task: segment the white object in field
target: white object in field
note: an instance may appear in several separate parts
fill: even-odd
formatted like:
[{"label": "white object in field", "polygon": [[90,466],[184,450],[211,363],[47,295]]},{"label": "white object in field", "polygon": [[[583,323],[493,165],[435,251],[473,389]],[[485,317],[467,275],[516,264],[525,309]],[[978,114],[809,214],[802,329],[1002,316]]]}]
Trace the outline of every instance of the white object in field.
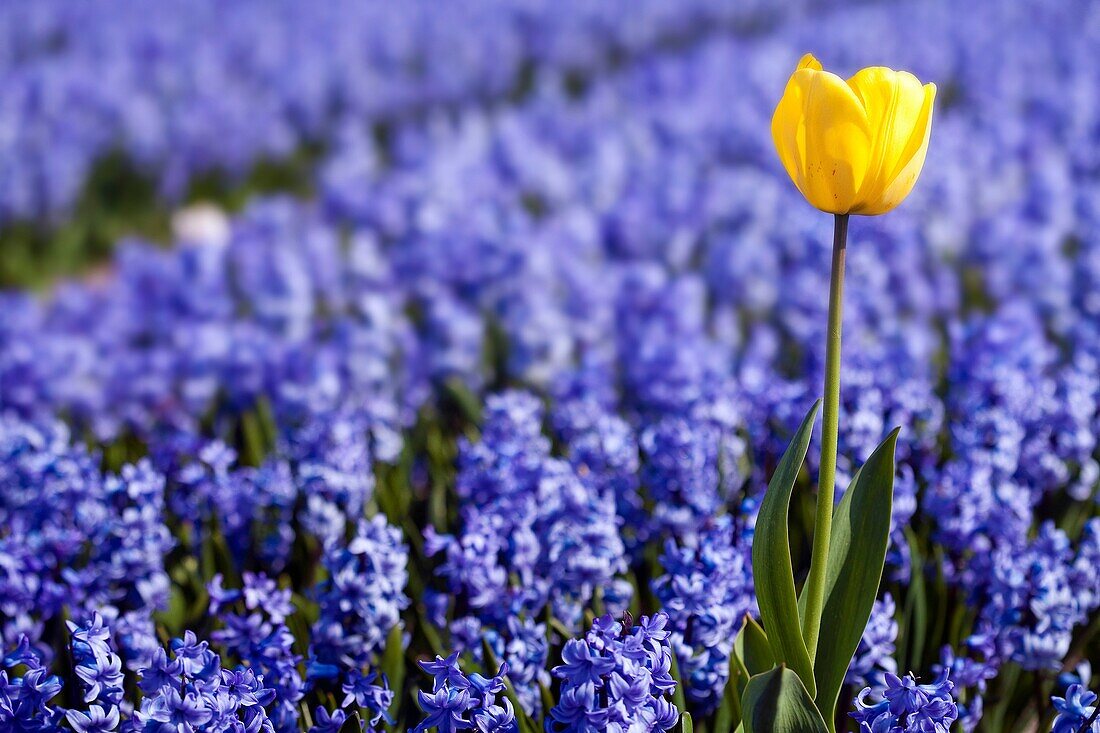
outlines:
[{"label": "white object in field", "polygon": [[180,244],[206,246],[223,246],[228,243],[230,235],[230,222],[225,212],[215,205],[207,203],[198,203],[178,210],[173,214],[171,224],[175,238]]}]

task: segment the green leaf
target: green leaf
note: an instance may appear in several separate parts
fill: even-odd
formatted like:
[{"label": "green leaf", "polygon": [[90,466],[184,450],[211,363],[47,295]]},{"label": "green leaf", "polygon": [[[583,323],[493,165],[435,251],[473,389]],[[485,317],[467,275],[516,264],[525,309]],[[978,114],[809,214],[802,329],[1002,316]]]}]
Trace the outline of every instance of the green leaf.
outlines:
[{"label": "green leaf", "polygon": [[777,466],[762,502],[755,529],[752,552],[755,583],[761,617],[776,662],[787,665],[799,676],[811,695],[816,691],[813,669],[802,633],[797,604],[788,533],[788,510],[793,487],[804,461],[820,403],[819,399],[806,416]]},{"label": "green leaf", "polygon": [[905,533],[910,551],[911,580],[906,590],[903,631],[901,638],[906,642],[899,645],[899,666],[903,669],[914,668],[924,657],[924,642],[927,629],[927,595],[924,573],[924,559],[918,538],[910,527],[905,527]]},{"label": "green leaf", "polygon": [[548,715],[550,710],[555,706],[556,702],[552,693],[546,683],[540,680],[539,685],[540,696],[542,702],[544,715]]},{"label": "green leaf", "polygon": [[681,717],[682,729],[682,733],[693,733],[693,726],[691,714],[687,712],[684,712]]},{"label": "green leaf", "polygon": [[762,674],[754,676],[749,682],[742,701],[744,733],[828,733],[821,715],[798,675],[785,667],[780,666]]},{"label": "green leaf", "polygon": [[741,697],[749,678],[748,673],[735,650],[730,656],[729,677],[723,693],[723,699],[716,713],[714,729],[718,731],[727,731],[740,722],[742,713],[741,706]]},{"label": "green leaf", "polygon": [[733,660],[731,655],[731,678],[727,683],[723,693],[723,700],[715,714],[714,727],[715,731],[728,731],[733,729],[735,723],[739,723],[741,714],[740,707],[740,699],[736,696],[735,691],[737,686],[732,674]]},{"label": "green leaf", "polygon": [[449,652],[448,646],[444,643],[438,631],[433,624],[427,621],[427,612],[418,606],[418,616],[420,620],[416,627],[423,633],[424,637],[427,641],[432,652],[442,657],[446,657]]},{"label": "green leaf", "polygon": [[180,587],[173,584],[170,589],[168,608],[154,613],[154,618],[167,629],[170,634],[175,635],[181,634],[188,616],[187,601]]},{"label": "green leaf", "polygon": [[750,677],[771,670],[776,664],[767,635],[757,622],[751,616],[746,615],[741,629],[735,640],[734,649]]},{"label": "green leaf", "polygon": [[670,673],[673,679],[679,681],[673,692],[673,703],[680,712],[686,712],[686,699],[684,689],[683,679],[680,673],[677,655],[674,650],[671,656],[671,660]]},{"label": "green leaf", "polygon": [[833,729],[833,715],[846,672],[864,631],[879,589],[889,538],[895,464],[894,456],[899,427],[880,444],[856,474],[838,506],[834,515],[826,573],[823,618],[829,626],[820,637],[814,671],[818,689],[815,700]]},{"label": "green leaf", "polygon": [[389,633],[380,664],[380,669],[389,681],[390,688],[395,694],[395,699],[399,699],[404,686],[406,672],[405,649],[405,642],[403,630],[400,624],[394,626]]},{"label": "green leaf", "polygon": [[723,693],[723,700],[716,714],[715,723],[715,731],[727,731],[739,724],[742,715],[741,699],[751,676],[770,670],[775,664],[766,634],[753,618],[746,614],[741,628],[735,640],[730,659],[729,678]]}]

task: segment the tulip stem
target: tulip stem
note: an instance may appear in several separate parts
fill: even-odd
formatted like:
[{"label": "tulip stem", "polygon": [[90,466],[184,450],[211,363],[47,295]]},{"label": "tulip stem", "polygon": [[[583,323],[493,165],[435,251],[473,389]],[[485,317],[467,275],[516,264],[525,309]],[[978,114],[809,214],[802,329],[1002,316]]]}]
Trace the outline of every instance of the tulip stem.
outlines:
[{"label": "tulip stem", "polygon": [[837,214],[835,218],[831,269],[826,350],[822,439],[814,537],[810,571],[805,588],[806,600],[803,633],[811,661],[815,661],[824,602],[825,578],[833,520],[840,394],[840,371],[843,288],[848,220],[848,214]]}]

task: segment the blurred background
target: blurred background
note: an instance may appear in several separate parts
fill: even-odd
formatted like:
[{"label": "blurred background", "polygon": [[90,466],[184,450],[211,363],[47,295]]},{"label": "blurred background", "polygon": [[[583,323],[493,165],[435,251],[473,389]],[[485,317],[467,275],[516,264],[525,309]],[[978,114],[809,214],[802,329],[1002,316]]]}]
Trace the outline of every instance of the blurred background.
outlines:
[{"label": "blurred background", "polygon": [[[1083,157],[1092,113],[1089,72],[1072,64],[1076,51],[1087,52],[1094,22],[1090,3],[1013,3],[1007,8],[991,2],[963,11],[943,2],[859,3],[796,0],[792,2],[574,3],[558,5],[532,0],[402,4],[337,2],[162,3],[153,11],[137,3],[8,3],[1,11],[4,88],[0,177],[0,283],[40,284],[54,273],[73,273],[91,261],[101,261],[119,238],[135,234],[161,242],[171,239],[171,212],[199,200],[236,212],[252,197],[282,193],[316,200],[327,172],[350,167],[355,152],[365,177],[402,162],[403,138],[429,127],[529,118],[555,94],[558,114],[574,119],[598,103],[620,105],[623,124],[693,125],[724,144],[718,164],[756,163],[773,172],[765,124],[792,61],[809,48],[842,73],[876,62],[909,69],[940,84],[939,122],[966,132],[942,131],[933,142],[945,163],[928,167],[939,172],[973,169],[960,159],[957,138],[975,135],[974,146],[1002,148],[1003,165],[1019,164],[1028,133],[1049,138],[1043,148]],[[1031,160],[1052,170],[1062,161]],[[682,96],[674,111],[665,100]]]}]

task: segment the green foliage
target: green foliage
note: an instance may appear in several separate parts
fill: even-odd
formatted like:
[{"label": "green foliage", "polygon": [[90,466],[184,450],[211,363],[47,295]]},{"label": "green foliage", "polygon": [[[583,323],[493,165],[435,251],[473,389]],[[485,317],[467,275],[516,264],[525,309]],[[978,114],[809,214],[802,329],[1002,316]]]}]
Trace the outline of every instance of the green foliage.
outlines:
[{"label": "green foliage", "polygon": [[683,678],[680,672],[677,656],[674,652],[671,656],[671,664],[670,673],[675,680],[679,681],[673,692],[673,703],[679,711],[685,712],[687,708],[687,704],[684,689]]},{"label": "green foliage", "polygon": [[[6,222],[0,229],[0,287],[46,287],[58,277],[78,275],[107,260],[118,242],[128,237],[136,237],[164,244],[171,239],[171,204],[161,196],[155,178],[121,151],[112,151],[95,163],[74,206],[53,219]],[[315,169],[325,150],[319,143],[307,142],[285,160],[258,160],[244,177],[227,175],[224,171],[212,170],[194,178],[184,196],[183,205],[200,201],[213,203],[231,212],[240,210],[255,196],[271,194],[288,194],[305,198],[312,195]]]},{"label": "green foliage", "polygon": [[765,632],[751,616],[746,615],[741,628],[735,640],[730,659],[730,676],[723,695],[723,700],[715,717],[715,726],[718,731],[730,730],[741,721],[742,716],[741,701],[750,678],[755,675],[768,671],[775,666],[774,658]]},{"label": "green foliage", "polygon": [[789,666],[799,676],[812,696],[816,691],[812,665],[800,626],[788,531],[788,511],[793,487],[806,456],[820,402],[818,400],[807,414],[776,468],[760,508],[753,543],[753,569],[760,614],[776,662]]},{"label": "green foliage", "polygon": [[837,508],[834,518],[826,572],[824,618],[828,620],[828,633],[821,635],[814,664],[814,673],[818,691],[815,699],[831,730],[838,697],[846,672],[864,631],[879,589],[889,538],[895,467],[894,456],[899,427],[893,431],[876,449],[854,477]]},{"label": "green foliage", "polygon": [[799,731],[834,730],[835,707],[848,667],[860,641],[880,585],[889,538],[895,465],[894,454],[899,429],[895,429],[878,447],[855,476],[834,514],[825,568],[824,615],[829,627],[819,640],[815,656],[811,658],[801,629],[806,606],[805,593],[797,598],[789,543],[788,516],[793,487],[804,462],[820,401],[811,408],[777,466],[761,506],[753,546],[753,568],[763,630],[748,618],[736,640],[731,660],[730,681],[715,721],[729,729],[739,717],[746,731]]},{"label": "green foliage", "polygon": [[745,733],[828,733],[821,715],[798,675],[783,666],[779,666],[768,672],[755,676],[749,681],[742,703],[745,713],[743,724]]},{"label": "green foliage", "polygon": [[389,682],[390,688],[395,694],[395,701],[400,701],[404,687],[406,674],[405,645],[404,632],[400,626],[396,626],[390,631],[379,667],[381,672],[385,675]]}]

